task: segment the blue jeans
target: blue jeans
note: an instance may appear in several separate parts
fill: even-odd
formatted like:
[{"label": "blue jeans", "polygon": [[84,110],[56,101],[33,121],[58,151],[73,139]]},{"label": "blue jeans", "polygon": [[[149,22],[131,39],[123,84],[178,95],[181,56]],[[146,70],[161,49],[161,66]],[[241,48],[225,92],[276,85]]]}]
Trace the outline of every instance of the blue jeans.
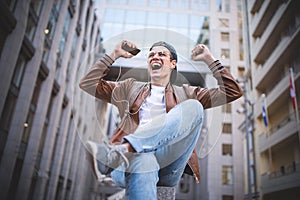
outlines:
[{"label": "blue jeans", "polygon": [[175,186],[178,184],[183,173],[186,165],[194,149],[201,130],[203,118],[203,106],[196,100],[187,100],[177,105],[165,115],[154,118],[150,124],[142,127],[138,127],[134,133],[124,137],[124,140],[129,142],[136,152],[129,156],[130,167],[125,169],[123,165],[111,172],[111,176],[117,185],[126,189],[125,196],[126,199],[134,200],[147,199],[157,199],[157,186]]}]

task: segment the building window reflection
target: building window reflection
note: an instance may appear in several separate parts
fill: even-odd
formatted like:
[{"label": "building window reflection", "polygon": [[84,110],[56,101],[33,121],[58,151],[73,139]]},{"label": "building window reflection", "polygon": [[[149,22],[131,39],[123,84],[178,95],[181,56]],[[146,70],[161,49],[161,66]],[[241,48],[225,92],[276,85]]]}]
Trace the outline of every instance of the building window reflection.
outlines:
[{"label": "building window reflection", "polygon": [[233,183],[233,168],[232,166],[228,166],[224,165],[226,166],[222,166],[222,184],[225,185],[232,185]]}]

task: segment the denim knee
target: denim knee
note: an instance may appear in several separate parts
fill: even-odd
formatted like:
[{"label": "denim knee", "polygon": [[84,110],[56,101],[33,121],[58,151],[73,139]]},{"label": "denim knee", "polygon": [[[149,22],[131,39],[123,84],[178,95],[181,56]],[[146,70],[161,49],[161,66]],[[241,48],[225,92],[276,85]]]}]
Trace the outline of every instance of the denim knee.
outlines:
[{"label": "denim knee", "polygon": [[190,109],[193,110],[193,114],[196,110],[198,113],[196,114],[202,115],[203,113],[203,105],[197,100],[193,99],[189,99],[185,101],[181,104],[184,104],[183,106],[185,107],[183,108],[190,110]]},{"label": "denim knee", "polygon": [[193,99],[189,99],[181,103],[181,110],[182,108],[181,115],[182,113],[184,117],[185,115],[185,120],[188,124],[189,121],[190,123],[197,122],[201,122],[203,118],[204,110],[202,104],[197,100]]},{"label": "denim knee", "polygon": [[161,169],[159,173],[159,180],[157,185],[159,186],[172,187],[176,186],[180,181],[182,176],[182,175],[184,172],[185,167],[177,169],[169,169],[169,167],[166,167],[166,169]]},{"label": "denim knee", "polygon": [[159,165],[153,151],[148,153],[135,153],[130,156],[129,160],[130,164],[128,169],[127,169],[129,173],[143,173],[157,171],[159,170]]}]

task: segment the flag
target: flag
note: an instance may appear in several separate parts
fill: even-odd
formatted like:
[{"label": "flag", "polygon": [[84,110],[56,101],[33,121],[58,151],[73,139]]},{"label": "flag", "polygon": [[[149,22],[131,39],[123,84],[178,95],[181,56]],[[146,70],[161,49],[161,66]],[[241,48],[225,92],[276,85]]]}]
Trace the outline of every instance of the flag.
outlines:
[{"label": "flag", "polygon": [[293,107],[295,112],[296,118],[296,123],[298,135],[298,140],[300,144],[300,132],[299,117],[298,104],[297,106],[296,91],[295,84],[294,80],[293,69],[294,68],[290,67],[290,94],[292,102]]},{"label": "flag", "polygon": [[265,94],[262,94],[262,115],[264,123],[265,126],[268,127],[268,117],[266,105],[266,99]]},{"label": "flag", "polygon": [[296,103],[297,105],[296,98],[296,93],[294,79],[293,70],[294,69],[290,68],[290,94],[292,102],[292,103],[294,110],[298,109],[295,107],[297,106]]}]

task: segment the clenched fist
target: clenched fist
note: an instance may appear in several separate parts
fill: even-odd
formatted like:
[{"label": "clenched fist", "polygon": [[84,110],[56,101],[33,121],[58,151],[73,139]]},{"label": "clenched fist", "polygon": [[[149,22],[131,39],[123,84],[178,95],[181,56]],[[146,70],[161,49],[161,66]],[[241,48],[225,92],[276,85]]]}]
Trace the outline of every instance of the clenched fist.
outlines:
[{"label": "clenched fist", "polygon": [[197,61],[202,61],[206,63],[208,65],[215,61],[215,59],[206,45],[202,44],[198,44],[192,51],[192,56],[191,54],[192,60]]}]

